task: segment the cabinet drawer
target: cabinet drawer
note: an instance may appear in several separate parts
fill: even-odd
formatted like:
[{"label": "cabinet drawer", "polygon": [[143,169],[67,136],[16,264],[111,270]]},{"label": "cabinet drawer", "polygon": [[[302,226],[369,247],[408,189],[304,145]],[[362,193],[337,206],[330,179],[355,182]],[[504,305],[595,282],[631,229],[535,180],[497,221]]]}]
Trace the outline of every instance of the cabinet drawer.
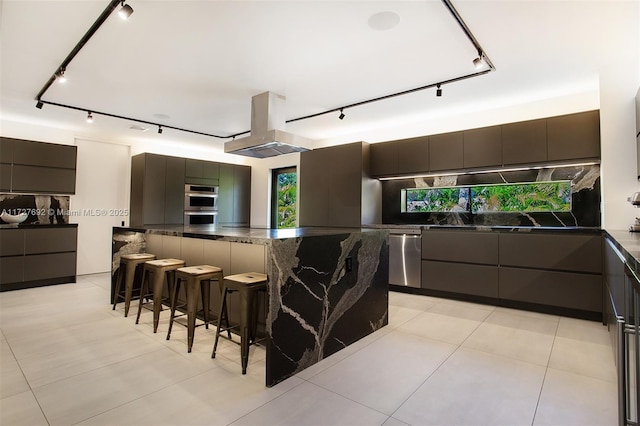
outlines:
[{"label": "cabinet drawer", "polygon": [[27,192],[48,193],[71,194],[75,193],[75,180],[76,172],[72,169],[54,168],[13,164],[12,187],[12,192]]},{"label": "cabinet drawer", "polygon": [[29,141],[16,140],[13,146],[13,163],[18,164],[59,168],[76,169],[77,146]]},{"label": "cabinet drawer", "polygon": [[73,227],[67,228],[59,228],[25,229],[25,254],[49,253],[62,252],[75,252],[77,245],[77,228]]},{"label": "cabinet drawer", "polygon": [[498,245],[499,239],[497,233],[489,232],[443,231],[433,230],[429,230],[422,233],[422,259],[446,261],[496,265],[498,264]]},{"label": "cabinet drawer", "polygon": [[5,256],[24,255],[24,230],[20,229],[4,229],[0,231],[0,256]]},{"label": "cabinet drawer", "polygon": [[576,273],[523,269],[501,267],[499,273],[499,298],[504,299],[596,312],[602,312],[602,303],[603,295],[601,275],[580,274]]},{"label": "cabinet drawer", "polygon": [[498,266],[492,266],[461,264],[422,260],[422,288],[457,293],[496,298],[498,297]]},{"label": "cabinet drawer", "polygon": [[24,256],[24,281],[28,281],[76,276],[76,252],[60,253]]},{"label": "cabinet drawer", "polygon": [[598,235],[554,235],[505,233],[500,235],[500,265],[569,271],[596,273],[602,273],[602,237]]},{"label": "cabinet drawer", "polygon": [[23,281],[24,261],[24,256],[16,256],[14,257],[6,257],[0,258],[0,284],[4,284],[21,282]]}]

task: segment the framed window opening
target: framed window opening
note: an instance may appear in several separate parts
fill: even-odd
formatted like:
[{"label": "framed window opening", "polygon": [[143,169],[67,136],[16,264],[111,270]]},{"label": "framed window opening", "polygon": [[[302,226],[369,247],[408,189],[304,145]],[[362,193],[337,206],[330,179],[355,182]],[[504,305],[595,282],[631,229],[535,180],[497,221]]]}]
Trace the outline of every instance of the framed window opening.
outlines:
[{"label": "framed window opening", "polygon": [[271,228],[281,229],[292,228],[296,227],[297,209],[297,169],[294,165],[293,167],[280,168],[272,170],[271,211]]}]

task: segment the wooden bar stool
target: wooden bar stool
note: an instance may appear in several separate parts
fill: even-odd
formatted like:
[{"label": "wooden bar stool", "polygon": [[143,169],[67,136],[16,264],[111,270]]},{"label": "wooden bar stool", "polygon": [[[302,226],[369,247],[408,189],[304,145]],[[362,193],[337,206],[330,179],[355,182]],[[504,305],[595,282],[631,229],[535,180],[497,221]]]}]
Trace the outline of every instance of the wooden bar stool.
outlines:
[{"label": "wooden bar stool", "polygon": [[[169,298],[169,306],[175,280],[176,270],[185,266],[185,261],[178,259],[169,258],[165,259],[151,260],[145,262],[144,267],[140,297],[140,302],[138,305],[138,310],[135,324],[139,323],[142,308],[145,304],[143,300],[152,294],[153,298],[153,330],[156,334],[158,326],[160,313],[162,306],[162,301],[163,285],[167,283]],[[149,287],[150,274],[152,278],[152,285]]]},{"label": "wooden bar stool", "polygon": [[[218,312],[218,321],[215,340],[212,354],[212,358],[215,358],[218,341],[222,331],[230,331],[231,328],[239,328],[242,366],[242,374],[246,374],[249,355],[249,346],[255,342],[257,323],[256,293],[259,291],[265,292],[267,288],[267,275],[260,273],[245,273],[225,277],[221,297],[220,306]],[[222,317],[226,314],[227,294],[238,291],[240,298],[240,324],[229,328],[228,319],[226,328],[222,328]]]},{"label": "wooden bar stool", "polygon": [[[112,310],[115,310],[117,303],[120,298],[124,298],[125,304],[124,316],[127,317],[132,297],[135,273],[138,267],[147,261],[156,259],[155,254],[145,253],[138,253],[136,254],[129,254],[121,256],[116,286],[114,294],[114,302]],[[120,295],[121,288],[123,279],[125,282],[125,289],[124,296]]]},{"label": "wooden bar stool", "polygon": [[208,265],[200,265],[180,268],[176,272],[176,279],[172,294],[171,303],[171,313],[167,338],[169,340],[175,316],[175,311],[177,307],[177,298],[181,284],[185,282],[188,337],[188,352],[190,353],[192,348],[195,329],[195,325],[199,296],[202,295],[203,314],[205,327],[208,328],[209,320],[209,306],[210,286],[211,280],[217,280],[219,284],[223,282],[223,272],[221,268]]}]

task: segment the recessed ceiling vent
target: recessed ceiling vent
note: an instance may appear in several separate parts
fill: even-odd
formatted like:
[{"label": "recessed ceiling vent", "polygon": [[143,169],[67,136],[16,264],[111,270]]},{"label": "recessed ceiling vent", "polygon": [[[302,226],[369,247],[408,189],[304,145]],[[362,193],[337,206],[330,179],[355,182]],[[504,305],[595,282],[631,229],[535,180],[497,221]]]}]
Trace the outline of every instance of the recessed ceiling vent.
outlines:
[{"label": "recessed ceiling vent", "polygon": [[313,140],[289,133],[283,130],[286,122],[284,113],[285,97],[268,91],[252,97],[251,122],[251,135],[225,143],[224,148],[225,153],[230,153],[257,158],[265,158],[290,153],[307,151],[312,149]]}]

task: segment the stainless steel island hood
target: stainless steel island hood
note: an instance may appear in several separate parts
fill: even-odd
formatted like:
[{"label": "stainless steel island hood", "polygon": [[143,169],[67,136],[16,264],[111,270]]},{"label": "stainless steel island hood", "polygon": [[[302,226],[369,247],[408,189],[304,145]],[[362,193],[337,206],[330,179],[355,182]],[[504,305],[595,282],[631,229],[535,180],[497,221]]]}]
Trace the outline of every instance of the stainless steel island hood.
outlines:
[{"label": "stainless steel island hood", "polygon": [[266,92],[252,97],[251,122],[251,132],[250,136],[224,143],[224,152],[258,158],[265,158],[290,153],[307,151],[312,149],[313,140],[289,133],[283,130],[286,122],[284,112],[285,97],[271,92]]}]

